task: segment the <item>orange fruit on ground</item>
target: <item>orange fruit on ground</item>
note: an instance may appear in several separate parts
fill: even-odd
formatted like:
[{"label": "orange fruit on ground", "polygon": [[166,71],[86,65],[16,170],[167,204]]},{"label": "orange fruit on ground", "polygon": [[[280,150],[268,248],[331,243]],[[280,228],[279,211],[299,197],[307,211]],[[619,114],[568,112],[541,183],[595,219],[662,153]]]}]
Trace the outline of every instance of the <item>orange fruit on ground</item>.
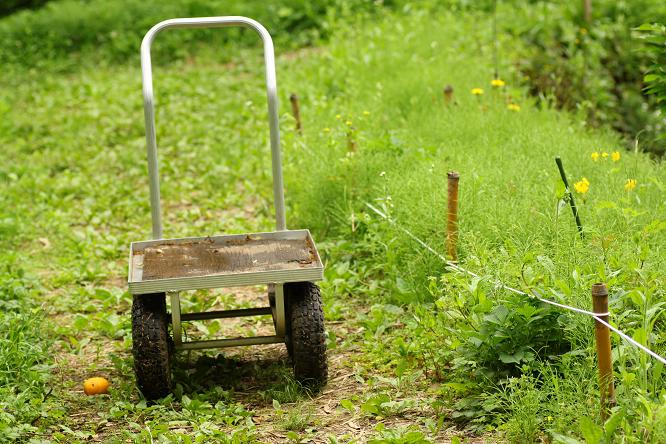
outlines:
[{"label": "orange fruit on ground", "polygon": [[102,377],[94,377],[88,379],[84,381],[83,385],[85,394],[88,395],[106,394],[108,392],[108,388],[110,384],[108,380]]}]

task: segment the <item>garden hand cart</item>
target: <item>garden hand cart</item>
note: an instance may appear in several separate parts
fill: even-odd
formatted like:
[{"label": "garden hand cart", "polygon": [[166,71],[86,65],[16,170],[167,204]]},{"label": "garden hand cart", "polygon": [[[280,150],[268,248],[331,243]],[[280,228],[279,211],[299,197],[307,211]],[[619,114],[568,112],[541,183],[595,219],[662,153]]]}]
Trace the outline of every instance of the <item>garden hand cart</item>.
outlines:
[{"label": "garden hand cart", "polygon": [[[314,388],[323,385],[327,378],[326,343],[320,292],[314,282],[323,279],[323,266],[316,247],[308,230],[286,230],[278,120],[278,104],[273,43],[269,33],[260,23],[245,17],[206,17],[173,19],[160,22],[147,32],[141,44],[141,58],[153,240],[131,243],[130,250],[128,286],[133,297],[132,316],[133,351],[137,384],[147,399],[156,399],[169,394],[172,384],[170,362],[173,351],[277,343],[285,343],[293,365],[296,379]],[[245,27],[256,31],[263,41],[268,107],[276,228],[274,232],[187,238],[163,239],[162,229],[150,51],[153,40],[160,31],[171,28],[232,27]],[[180,307],[180,292],[192,290],[256,285],[268,285],[268,305],[264,307],[182,314]],[[275,335],[196,341],[183,341],[181,322],[265,315],[272,315]],[[167,315],[166,296],[170,299],[171,315]]]}]

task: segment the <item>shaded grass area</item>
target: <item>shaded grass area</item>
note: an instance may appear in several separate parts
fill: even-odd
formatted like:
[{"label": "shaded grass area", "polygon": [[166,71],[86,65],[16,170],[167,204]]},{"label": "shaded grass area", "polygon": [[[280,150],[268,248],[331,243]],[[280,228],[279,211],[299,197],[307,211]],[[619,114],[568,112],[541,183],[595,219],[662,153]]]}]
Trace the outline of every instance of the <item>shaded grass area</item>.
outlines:
[{"label": "shaded grass area", "polygon": [[[406,2],[395,0],[378,3],[359,0],[327,0],[312,2],[301,0],[282,0],[278,2],[216,0],[212,1],[194,0],[161,1],[117,0],[111,2],[100,0],[60,0],[48,2],[44,7],[19,12],[2,19],[0,24],[0,60],[4,64],[48,70],[77,70],[82,65],[89,66],[131,62],[139,63],[138,46],[146,32],[155,24],[163,20],[180,17],[247,16],[260,21],[275,37],[277,46],[284,49],[292,49],[317,43],[329,37],[335,20],[348,19],[361,14],[372,14],[377,10],[402,6]],[[223,32],[213,29],[179,30],[162,33],[154,47],[157,62],[189,59],[198,54],[217,60],[229,61],[225,49],[229,43],[240,43],[247,47],[259,47],[255,32],[235,28]]]},{"label": "shaded grass area", "polygon": [[[129,299],[124,282],[128,242],[149,237],[150,227],[139,74],[137,67],[87,68],[68,75],[33,74],[21,78],[3,75],[10,88],[0,92],[0,143],[4,149],[0,221],[5,249],[22,253],[5,275],[31,290],[23,296],[7,291],[26,325],[24,346],[36,345],[19,367],[34,369],[36,384],[20,402],[29,413],[2,421],[21,437],[31,436],[25,424],[34,424],[41,436],[65,442],[132,439],[145,442],[162,435],[174,440],[191,437],[242,442],[275,440],[272,419],[267,436],[258,431],[264,418],[281,418],[279,439],[317,436],[326,420],[310,418],[307,409],[312,404],[348,427],[329,433],[342,442],[353,442],[354,435],[380,439],[443,439],[441,431],[456,424],[504,433],[510,441],[528,441],[549,435],[549,430],[581,436],[579,417],[593,418],[596,409],[591,322],[512,299],[487,283],[491,276],[519,286],[551,289],[548,296],[586,308],[590,282],[603,279],[613,287],[612,309],[623,326],[663,352],[663,324],[647,312],[663,299],[665,167],[639,154],[622,152],[620,161],[590,159],[591,151],[614,151],[619,142],[613,135],[587,131],[578,118],[531,106],[509,64],[501,66],[506,89],[492,89],[488,19],[484,15],[434,16],[417,12],[389,15],[362,26],[341,26],[331,44],[321,50],[290,54],[278,61],[289,226],[312,228],[328,263],[324,294],[334,359],[342,359],[330,388],[352,387],[325,405],[317,404],[288,382],[286,366],[271,357],[253,362],[251,354],[186,359],[175,369],[181,386],[173,397],[151,407],[142,402],[134,387],[129,354]],[[271,186],[260,53],[236,48],[242,55],[230,65],[183,62],[156,71],[158,142],[160,149],[166,237],[271,230]],[[476,283],[443,271],[442,264],[366,209],[364,202],[372,202],[438,250],[444,251],[445,175],[450,168],[461,171],[461,262],[485,276]],[[634,411],[642,396],[647,412],[624,418],[623,433],[630,439],[645,435],[650,412],[654,423],[647,436],[658,441],[663,402],[659,398],[659,373],[631,349],[617,346],[620,407]],[[587,238],[579,240],[567,209],[561,206],[554,155],[562,156],[573,182],[587,176],[591,190],[579,199]],[[111,375],[113,390],[110,397],[84,398],[77,386],[91,373]],[[301,96],[304,134],[298,137],[285,105],[292,90]],[[548,332],[570,352],[560,356],[539,355],[538,336]],[[43,300],[55,357],[48,349],[34,302]],[[503,308],[522,315],[496,322],[504,331],[488,329]],[[28,384],[22,375],[6,377],[16,393]],[[206,336],[224,328],[198,325],[191,332]],[[443,104],[442,87],[454,86],[453,103]],[[22,267],[39,276],[39,286],[15,270]],[[493,344],[496,332],[525,334]],[[193,295],[190,309],[208,305],[204,295]],[[514,358],[497,369],[498,348]],[[51,364],[53,393],[45,399],[47,371]],[[627,178],[638,180],[636,190],[623,189]],[[233,304],[232,296],[218,295],[220,303]],[[243,325],[233,332],[252,333],[254,327]],[[469,93],[475,86],[486,90],[480,97]],[[521,106],[518,112],[507,109],[508,102]]]}]

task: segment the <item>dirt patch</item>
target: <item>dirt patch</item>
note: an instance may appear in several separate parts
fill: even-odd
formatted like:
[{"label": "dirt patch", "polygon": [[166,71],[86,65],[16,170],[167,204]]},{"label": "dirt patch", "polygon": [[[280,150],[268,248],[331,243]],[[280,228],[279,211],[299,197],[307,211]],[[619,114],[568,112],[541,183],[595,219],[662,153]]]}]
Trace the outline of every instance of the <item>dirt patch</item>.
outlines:
[{"label": "dirt patch", "polygon": [[[424,418],[436,419],[437,414],[426,407],[407,409],[398,415],[382,418],[366,415],[357,409],[352,413],[341,406],[341,402],[357,396],[362,399],[371,395],[373,388],[358,375],[367,366],[356,342],[343,341],[342,338],[356,337],[362,341],[361,329],[344,321],[327,322],[327,327],[335,331],[338,338],[338,346],[328,351],[329,382],[321,392],[310,396],[300,394],[297,399],[284,401],[278,410],[273,407],[273,398],[282,396],[292,382],[291,369],[285,346],[281,344],[194,352],[177,353],[174,368],[174,382],[187,381],[191,390],[204,390],[216,385],[230,393],[233,400],[253,412],[257,441],[268,443],[282,443],[288,441],[289,418],[302,416],[307,423],[306,430],[297,432],[302,436],[308,436],[304,442],[328,443],[328,435],[364,442],[376,435],[377,424],[381,422],[388,428],[417,426],[430,436],[424,425]],[[111,381],[112,389],[123,391],[129,402],[139,401],[129,363],[130,354],[126,343],[94,332],[78,340],[90,339],[89,343],[82,347],[67,343],[65,338],[57,342],[55,348],[54,390],[52,396],[62,401],[67,410],[67,427],[73,430],[89,433],[88,442],[103,442],[118,436],[120,430],[125,430],[126,424],[101,420],[105,411],[112,407],[113,400],[110,396],[90,397],[84,395],[82,385],[84,378],[98,375],[106,377]],[[213,291],[210,295],[211,301],[204,309],[226,309],[241,306],[267,306],[267,290],[265,285]],[[270,316],[257,318],[237,318],[220,320],[220,328],[215,333],[214,337],[231,337],[250,334],[271,334],[273,327]],[[461,433],[452,428],[440,431],[434,438],[436,442],[450,442],[450,437]],[[60,326],[70,325],[73,318],[70,313],[53,314],[51,319]],[[211,339],[190,323],[191,338]],[[125,368],[119,368],[112,355],[125,362]],[[190,426],[184,424],[181,430],[186,433]]]}]

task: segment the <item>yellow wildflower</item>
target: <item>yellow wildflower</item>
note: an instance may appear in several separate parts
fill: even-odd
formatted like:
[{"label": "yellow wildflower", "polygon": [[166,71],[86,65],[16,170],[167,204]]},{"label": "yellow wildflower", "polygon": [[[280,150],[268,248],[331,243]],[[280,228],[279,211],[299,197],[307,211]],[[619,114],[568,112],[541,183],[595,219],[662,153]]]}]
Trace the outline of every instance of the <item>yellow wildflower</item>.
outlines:
[{"label": "yellow wildflower", "polygon": [[604,160],[608,157],[608,153],[606,152],[602,152],[602,157]]},{"label": "yellow wildflower", "polygon": [[370,112],[368,111],[363,111],[363,115],[366,116],[370,115]]},{"label": "yellow wildflower", "polygon": [[344,123],[346,123],[346,125],[351,126],[353,122],[350,120],[348,120]]},{"label": "yellow wildflower", "polygon": [[324,128],[323,131],[326,132],[330,132],[330,128],[326,127],[328,128]]},{"label": "yellow wildflower", "polygon": [[600,156],[599,152],[594,151],[591,155],[592,160],[596,162],[598,160]]},{"label": "yellow wildflower", "polygon": [[510,103],[507,106],[507,108],[508,110],[517,112],[520,111],[521,108],[520,107],[518,104]]},{"label": "yellow wildflower", "polygon": [[492,81],[491,79],[491,84],[493,87],[500,88],[505,86],[505,82],[503,80],[499,79],[493,79]]},{"label": "yellow wildflower", "polygon": [[627,179],[626,183],[625,183],[624,187],[626,191],[632,191],[637,185],[637,180],[635,179]]},{"label": "yellow wildflower", "polygon": [[471,91],[472,94],[475,95],[482,95],[484,92],[485,91],[481,88],[473,88]]},{"label": "yellow wildflower", "polygon": [[341,115],[340,114],[336,114],[335,118],[337,119],[341,119]]},{"label": "yellow wildflower", "polygon": [[615,151],[611,153],[611,159],[615,162],[619,161],[621,157],[620,153],[619,151]]},{"label": "yellow wildflower", "polygon": [[587,178],[583,177],[580,181],[574,183],[574,187],[577,193],[584,194],[588,192],[590,183]]}]

